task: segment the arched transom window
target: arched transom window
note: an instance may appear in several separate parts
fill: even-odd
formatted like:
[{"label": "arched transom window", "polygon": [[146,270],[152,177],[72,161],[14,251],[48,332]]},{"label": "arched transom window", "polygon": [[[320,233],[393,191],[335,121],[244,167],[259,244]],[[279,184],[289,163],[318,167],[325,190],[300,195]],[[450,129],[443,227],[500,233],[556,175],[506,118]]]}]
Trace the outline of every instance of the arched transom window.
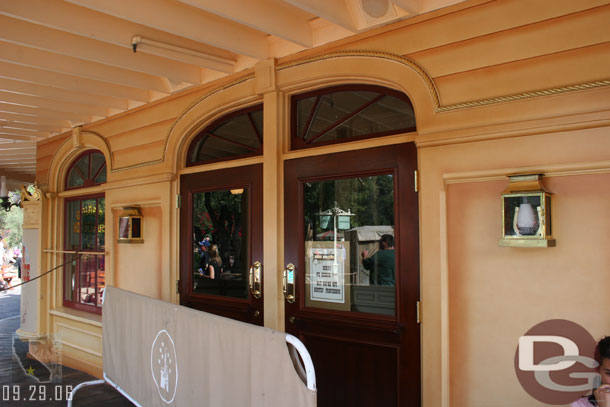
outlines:
[{"label": "arched transom window", "polygon": [[80,155],[74,162],[68,172],[66,182],[66,189],[71,189],[84,187],[88,187],[105,183],[107,175],[106,162],[104,156],[101,152],[94,150],[90,150]]},{"label": "arched transom window", "polygon": [[291,97],[291,149],[299,149],[360,139],[378,137],[416,131],[415,117],[413,107],[408,97],[403,93],[390,89],[377,86],[361,85],[344,85],[335,87],[318,90]]},{"label": "arched transom window", "polygon": [[263,104],[231,113],[217,120],[200,132],[191,143],[188,151],[187,166],[191,166],[206,163],[258,155],[262,155],[263,135]]}]

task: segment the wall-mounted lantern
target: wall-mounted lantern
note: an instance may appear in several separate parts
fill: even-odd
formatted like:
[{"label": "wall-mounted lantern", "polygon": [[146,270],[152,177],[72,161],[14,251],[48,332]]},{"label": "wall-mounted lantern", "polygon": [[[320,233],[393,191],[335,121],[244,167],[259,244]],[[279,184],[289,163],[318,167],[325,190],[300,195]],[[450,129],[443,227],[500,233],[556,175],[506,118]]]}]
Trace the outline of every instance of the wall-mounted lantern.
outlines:
[{"label": "wall-mounted lantern", "polygon": [[143,243],[143,218],[138,207],[125,207],[118,217],[118,228],[119,234],[118,239],[118,243]]},{"label": "wall-mounted lantern", "polygon": [[503,236],[499,242],[499,246],[524,247],[553,247],[557,244],[552,237],[551,210],[551,194],[542,186],[542,174],[534,174],[532,175],[521,175],[509,176],[509,185],[502,195],[502,216]]}]

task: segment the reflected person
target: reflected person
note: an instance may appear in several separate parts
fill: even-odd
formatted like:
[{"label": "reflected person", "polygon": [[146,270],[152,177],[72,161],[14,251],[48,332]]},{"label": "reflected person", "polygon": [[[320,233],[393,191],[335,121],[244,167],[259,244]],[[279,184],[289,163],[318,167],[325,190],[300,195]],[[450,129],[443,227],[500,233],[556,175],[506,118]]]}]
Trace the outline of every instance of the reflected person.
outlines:
[{"label": "reflected person", "polygon": [[370,284],[373,285],[395,286],[395,259],[394,240],[393,235],[385,234],[381,236],[379,243],[379,251],[372,256],[367,258],[369,252],[365,249],[361,254],[364,268],[370,271]]},{"label": "reflected person", "polygon": [[209,249],[209,254],[210,260],[208,266],[208,271],[207,276],[211,279],[220,279],[222,275],[222,260],[219,254],[218,247],[216,244],[212,244]]}]

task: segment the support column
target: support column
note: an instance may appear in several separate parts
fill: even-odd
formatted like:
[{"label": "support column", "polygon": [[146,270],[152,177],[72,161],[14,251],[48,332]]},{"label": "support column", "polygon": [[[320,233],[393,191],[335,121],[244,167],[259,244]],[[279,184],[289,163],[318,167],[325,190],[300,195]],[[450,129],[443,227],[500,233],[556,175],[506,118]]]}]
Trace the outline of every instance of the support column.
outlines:
[{"label": "support column", "polygon": [[[24,284],[40,275],[41,257],[41,224],[43,208],[43,196],[41,191],[37,188],[32,195],[24,188],[22,188],[21,195],[24,215],[23,224],[23,238],[21,272],[21,279]],[[21,287],[21,324],[16,333],[22,337],[36,337],[40,336],[40,308],[39,304],[41,284],[39,279],[26,284]]]},{"label": "support column", "polygon": [[263,286],[264,300],[264,326],[279,330],[284,330],[284,306],[282,289],[283,255],[283,167],[281,158],[284,147],[282,130],[285,116],[282,95],[276,88],[275,77],[276,60],[268,60],[255,65],[255,84],[257,93],[263,94],[264,108],[263,172],[263,228],[264,282]]}]

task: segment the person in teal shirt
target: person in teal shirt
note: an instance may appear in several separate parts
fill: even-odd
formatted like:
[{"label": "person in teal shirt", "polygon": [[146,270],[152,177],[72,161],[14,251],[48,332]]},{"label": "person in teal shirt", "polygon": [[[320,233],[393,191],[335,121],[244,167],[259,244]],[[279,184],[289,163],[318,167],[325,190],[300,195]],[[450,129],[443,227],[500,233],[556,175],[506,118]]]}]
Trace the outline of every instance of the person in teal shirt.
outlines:
[{"label": "person in teal shirt", "polygon": [[372,256],[367,258],[368,253],[366,249],[361,253],[363,265],[366,269],[370,271],[370,285],[376,285],[395,286],[395,260],[394,239],[392,235],[386,234],[381,236],[379,243],[379,251]]}]

